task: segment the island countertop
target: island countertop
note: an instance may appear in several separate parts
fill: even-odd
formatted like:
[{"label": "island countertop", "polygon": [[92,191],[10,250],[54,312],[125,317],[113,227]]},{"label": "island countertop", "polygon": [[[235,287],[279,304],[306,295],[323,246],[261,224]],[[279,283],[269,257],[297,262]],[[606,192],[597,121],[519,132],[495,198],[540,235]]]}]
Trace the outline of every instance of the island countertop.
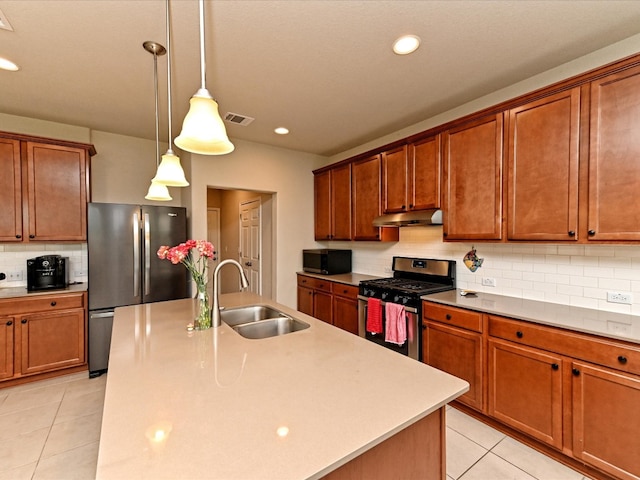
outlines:
[{"label": "island countertop", "polygon": [[224,323],[220,328],[188,333],[185,326],[192,319],[194,302],[190,299],[118,308],[115,313],[97,470],[97,480],[132,478],[211,479],[313,479],[320,478],[433,412],[469,389],[464,381],[284,306],[248,293],[221,295],[221,305],[228,307],[256,304],[270,305],[310,324],[310,328],[278,337],[256,340],[243,338]]}]

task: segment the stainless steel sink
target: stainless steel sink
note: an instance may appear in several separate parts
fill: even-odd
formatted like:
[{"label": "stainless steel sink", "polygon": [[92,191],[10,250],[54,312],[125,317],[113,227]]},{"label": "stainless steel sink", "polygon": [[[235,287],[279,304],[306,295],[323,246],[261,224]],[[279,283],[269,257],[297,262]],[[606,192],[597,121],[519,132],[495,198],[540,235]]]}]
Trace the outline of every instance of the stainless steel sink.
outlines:
[{"label": "stainless steel sink", "polygon": [[247,324],[236,326],[232,328],[245,338],[254,339],[260,339],[283,335],[308,328],[310,325],[304,322],[288,317],[280,317],[271,319],[263,320]]},{"label": "stainless steel sink", "polygon": [[288,318],[288,316],[276,309],[262,305],[254,305],[250,306],[220,310],[221,320],[223,321],[228,325],[232,327],[243,324],[255,322],[267,319],[282,318]]},{"label": "stainless steel sink", "polygon": [[225,309],[220,312],[221,316],[221,320],[231,327],[243,337],[253,339],[259,339],[282,335],[309,328],[309,324],[293,318],[286,314],[278,310],[268,306],[262,305],[254,305],[250,306],[229,309]]}]

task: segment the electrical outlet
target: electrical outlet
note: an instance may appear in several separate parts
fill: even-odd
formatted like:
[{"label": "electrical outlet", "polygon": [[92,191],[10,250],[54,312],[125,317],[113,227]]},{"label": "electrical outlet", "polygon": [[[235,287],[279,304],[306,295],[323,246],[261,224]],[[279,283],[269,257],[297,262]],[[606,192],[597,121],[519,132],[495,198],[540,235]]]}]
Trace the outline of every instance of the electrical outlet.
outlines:
[{"label": "electrical outlet", "polygon": [[628,292],[607,292],[607,301],[611,303],[632,304],[632,294]]},{"label": "electrical outlet", "polygon": [[7,280],[12,281],[22,281],[23,279],[23,272],[21,271],[12,271],[14,272],[9,272],[7,275]]},{"label": "electrical outlet", "polygon": [[496,280],[495,278],[487,277],[483,277],[482,280],[482,284],[483,286],[487,286],[496,287]]},{"label": "electrical outlet", "polygon": [[74,271],[74,277],[82,277],[87,276],[87,271],[82,269]]},{"label": "electrical outlet", "polygon": [[391,267],[384,267],[384,272],[387,273],[393,273],[393,271]]}]

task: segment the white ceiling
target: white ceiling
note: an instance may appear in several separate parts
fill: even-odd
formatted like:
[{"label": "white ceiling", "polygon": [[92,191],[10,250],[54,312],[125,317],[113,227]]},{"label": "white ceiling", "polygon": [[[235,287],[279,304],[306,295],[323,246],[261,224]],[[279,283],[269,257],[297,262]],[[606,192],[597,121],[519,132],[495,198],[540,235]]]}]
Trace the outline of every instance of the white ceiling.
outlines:
[{"label": "white ceiling", "polygon": [[[405,127],[640,32],[640,1],[594,0],[572,0],[358,1],[354,0],[206,1],[207,86],[220,105],[221,114],[232,112],[256,118],[250,126],[227,125],[229,137],[325,155],[333,155]],[[96,130],[152,139],[155,135],[152,56],[142,48],[143,41],[152,40],[165,44],[165,0],[0,0],[0,9],[14,31],[0,30],[0,54],[21,65],[19,73],[0,72],[0,112],[87,127]],[[198,3],[194,0],[171,0],[172,39],[173,137],[178,135],[191,96],[200,85]],[[391,52],[391,42],[400,35],[408,33],[419,35],[424,43],[414,55],[398,56]],[[159,57],[160,83],[161,140],[167,141],[166,56]],[[287,136],[276,136],[272,129],[285,125],[292,132]]]}]

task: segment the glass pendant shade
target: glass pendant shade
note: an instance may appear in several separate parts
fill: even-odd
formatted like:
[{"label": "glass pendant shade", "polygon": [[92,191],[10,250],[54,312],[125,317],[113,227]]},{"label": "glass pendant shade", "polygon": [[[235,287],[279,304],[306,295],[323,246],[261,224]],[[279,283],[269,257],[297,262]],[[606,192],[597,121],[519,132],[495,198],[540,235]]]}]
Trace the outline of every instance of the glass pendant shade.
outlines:
[{"label": "glass pendant shade", "polygon": [[162,159],[157,169],[156,175],[152,180],[152,182],[160,183],[166,186],[179,187],[185,187],[189,185],[188,181],[186,180],[185,175],[180,163],[180,159],[174,154],[172,150],[168,150],[162,157]]},{"label": "glass pendant shade", "polygon": [[183,150],[204,155],[220,155],[232,152],[235,148],[228,138],[223,122],[219,114],[218,105],[206,89],[200,88],[190,100],[190,108],[183,122],[182,130],[179,136],[175,138],[174,143]]},{"label": "glass pendant shade", "polygon": [[156,182],[152,181],[145,199],[149,200],[160,201],[168,201],[173,200],[169,193],[167,186]]}]

